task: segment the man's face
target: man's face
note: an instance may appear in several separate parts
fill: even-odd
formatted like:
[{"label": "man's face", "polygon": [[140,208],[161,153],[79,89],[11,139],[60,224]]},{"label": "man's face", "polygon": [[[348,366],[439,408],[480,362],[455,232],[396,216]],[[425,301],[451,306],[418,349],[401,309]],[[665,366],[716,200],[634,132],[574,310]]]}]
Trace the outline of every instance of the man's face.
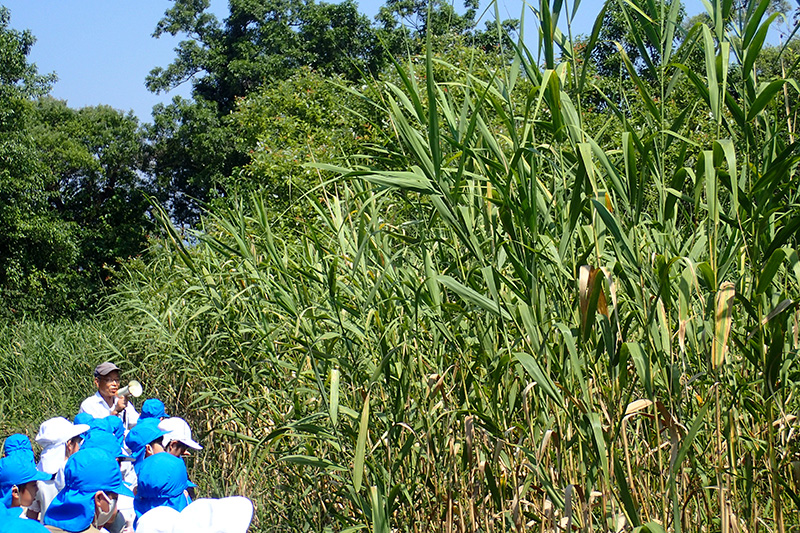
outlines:
[{"label": "man's face", "polygon": [[103,376],[95,377],[95,384],[101,396],[107,399],[115,396],[120,384],[119,370],[114,370]]}]

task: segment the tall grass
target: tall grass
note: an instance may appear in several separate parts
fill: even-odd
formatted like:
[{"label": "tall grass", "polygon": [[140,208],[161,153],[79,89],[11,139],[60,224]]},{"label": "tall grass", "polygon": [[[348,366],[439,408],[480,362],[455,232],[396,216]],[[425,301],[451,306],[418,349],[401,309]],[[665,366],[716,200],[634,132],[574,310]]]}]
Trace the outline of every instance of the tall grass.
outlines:
[{"label": "tall grass", "polygon": [[109,339],[115,336],[111,325],[99,320],[86,320],[82,322],[69,322],[46,323],[24,319],[0,326],[0,430],[0,439],[17,432],[25,433],[33,439],[41,422],[54,416],[64,416],[71,419],[78,411],[81,401],[94,392],[92,373],[95,365],[106,359],[115,357]]},{"label": "tall grass", "polygon": [[[191,242],[171,228],[167,245],[138,267],[110,313],[128,328],[114,343],[194,426],[208,446],[194,464],[213,493],[245,493],[258,501],[260,530],[485,531],[622,531],[785,531],[798,525],[797,447],[798,255],[797,146],[783,129],[782,108],[770,104],[784,86],[796,91],[792,78],[761,83],[754,67],[773,16],[764,15],[769,2],[747,2],[730,25],[732,1],[709,1],[710,26],[698,24],[675,46],[680,30],[675,1],[651,18],[620,1],[627,23],[643,28],[640,70],[622,54],[632,94],[625,100],[602,94],[608,114],[600,122],[583,109],[583,101],[599,98],[590,67],[596,30],[580,48],[554,28],[572,12],[560,1],[541,0],[534,8],[542,38],[542,60],[520,45],[514,63],[487,78],[433,58],[398,64],[395,82],[376,83],[374,104],[391,124],[405,169],[322,167],[343,177],[307,196],[317,216],[299,239],[272,234],[267,207],[259,196],[209,215]],[[446,84],[434,76],[448,71]]]}]

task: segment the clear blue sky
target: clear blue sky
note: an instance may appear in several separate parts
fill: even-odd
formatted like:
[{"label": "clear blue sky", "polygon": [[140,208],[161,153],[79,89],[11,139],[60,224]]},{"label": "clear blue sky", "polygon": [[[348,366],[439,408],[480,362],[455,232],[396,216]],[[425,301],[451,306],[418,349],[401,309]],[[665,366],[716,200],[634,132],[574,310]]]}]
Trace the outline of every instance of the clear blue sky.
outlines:
[{"label": "clear blue sky", "polygon": [[[151,35],[157,23],[172,3],[168,0],[0,0],[11,12],[11,27],[19,30],[29,29],[37,39],[30,57],[42,73],[56,72],[59,79],[51,93],[54,97],[66,100],[69,106],[76,108],[103,103],[124,111],[132,110],[143,121],[150,121],[152,106],[159,102],[168,102],[175,95],[188,96],[191,88],[188,83],[169,93],[157,95],[148,92],[144,85],[145,76],[156,66],[167,66],[174,57],[174,48],[180,40],[165,36],[155,40]],[[582,0],[573,33],[588,33],[601,4],[600,0]],[[523,0],[499,0],[501,18],[519,18],[522,11]],[[372,18],[384,0],[362,0],[359,4],[361,11]],[[222,20],[227,14],[228,0],[211,0],[211,10]],[[700,0],[687,0],[687,13],[692,15],[702,11]],[[529,10],[525,15],[528,40],[533,37],[532,14]],[[482,0],[482,6],[488,5],[488,0]],[[574,1],[566,3],[571,8]]]}]

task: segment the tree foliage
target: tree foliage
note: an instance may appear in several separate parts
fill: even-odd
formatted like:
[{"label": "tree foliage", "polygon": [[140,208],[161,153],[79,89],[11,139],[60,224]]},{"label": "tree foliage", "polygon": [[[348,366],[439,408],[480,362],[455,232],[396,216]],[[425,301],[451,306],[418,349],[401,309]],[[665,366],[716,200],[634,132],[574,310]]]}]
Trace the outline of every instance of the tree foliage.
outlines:
[{"label": "tree foliage", "polygon": [[[607,3],[603,15],[598,41],[592,52],[593,62],[600,76],[609,77],[628,76],[622,57],[623,52],[641,75],[642,74],[653,80],[655,73],[647,68],[660,62],[660,44],[653,39],[658,21],[663,21],[672,5],[670,0],[657,0],[653,1],[635,0],[629,4],[613,1]],[[681,2],[677,21],[683,21],[685,14],[685,10]],[[681,35],[679,31],[676,35],[676,44]]]},{"label": "tree foliage", "polygon": [[55,76],[41,76],[27,58],[34,40],[30,32],[19,32],[8,28],[10,15],[7,9],[0,8],[0,179],[0,316],[29,314],[73,316],[95,305],[118,260],[140,252],[152,227],[145,195],[147,156],[136,118],[104,106],[72,110],[63,102],[45,96]]},{"label": "tree foliage", "polygon": [[[475,31],[477,3],[469,1],[463,14],[457,13],[452,5],[445,2],[390,2],[382,9],[375,26],[360,14],[352,0],[334,4],[309,0],[229,0],[229,17],[221,21],[209,11],[208,0],[176,0],[158,24],[154,36],[167,34],[187,37],[178,45],[176,58],[170,65],[153,69],[147,79],[148,89],[158,92],[191,80],[193,91],[192,101],[177,99],[167,106],[156,106],[150,136],[157,155],[155,170],[161,185],[168,195],[172,214],[180,221],[196,222],[200,205],[242,190],[241,185],[229,188],[232,183],[241,183],[242,173],[236,170],[247,164],[253,146],[243,146],[227,117],[236,107],[238,100],[258,91],[282,84],[302,69],[350,82],[366,77],[380,77],[392,54],[401,57],[418,52],[427,33],[444,42],[465,38],[481,43],[489,51],[507,58],[512,48],[508,42],[502,52],[491,43],[496,30]],[[505,27],[515,29],[515,21],[505,21]]]},{"label": "tree foliage", "polygon": [[235,99],[269,83],[285,79],[298,67],[307,66],[326,74],[337,74],[352,80],[357,79],[365,72],[374,72],[380,67],[382,59],[375,34],[366,18],[358,12],[356,4],[351,0],[336,4],[306,0],[233,0],[229,2],[230,15],[222,22],[208,12],[209,1],[177,0],[157,25],[154,37],[166,34],[188,36],[178,46],[176,59],[167,68],[154,68],[147,80],[148,89],[156,92],[172,88],[191,78],[195,96],[216,104],[223,115],[234,107]]}]

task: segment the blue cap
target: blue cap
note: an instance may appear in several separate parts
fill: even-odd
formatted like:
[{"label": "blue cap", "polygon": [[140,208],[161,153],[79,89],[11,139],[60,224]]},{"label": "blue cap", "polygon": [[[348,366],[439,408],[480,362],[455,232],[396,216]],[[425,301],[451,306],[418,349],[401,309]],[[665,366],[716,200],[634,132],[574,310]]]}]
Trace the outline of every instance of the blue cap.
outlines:
[{"label": "blue cap", "polygon": [[6,438],[4,445],[4,457],[16,454],[25,454],[31,461],[35,462],[35,459],[31,442],[27,436],[23,434],[13,434]]},{"label": "blue cap", "polygon": [[113,435],[119,442],[121,447],[124,441],[125,429],[122,420],[116,416],[108,416],[103,418],[95,419],[91,425],[90,433],[96,430],[104,431]]},{"label": "blue cap", "polygon": [[159,419],[168,417],[165,411],[165,407],[162,401],[156,398],[152,398],[145,401],[142,405],[140,419],[154,418]]},{"label": "blue cap", "polygon": [[115,459],[131,459],[128,455],[123,452],[121,442],[112,434],[99,429],[92,429],[87,434],[81,446],[80,450],[89,449],[98,449],[103,451]]},{"label": "blue cap", "polygon": [[8,517],[0,513],[0,533],[50,533],[44,526],[40,524],[38,520],[33,520],[19,517],[21,508],[15,508],[9,512]]},{"label": "blue cap", "polygon": [[31,481],[38,480],[48,480],[52,478],[52,475],[37,470],[34,462],[25,454],[16,453],[0,459],[0,501],[6,507],[11,507],[12,499],[12,488],[15,486],[19,487]]},{"label": "blue cap", "polygon": [[167,433],[158,427],[159,418],[148,418],[143,420],[140,418],[139,422],[129,432],[124,442],[131,451],[131,455],[134,459],[134,467],[137,472],[140,465],[145,458],[146,446]]},{"label": "blue cap", "polygon": [[90,414],[85,412],[81,412],[74,417],[73,424],[77,425],[80,424],[86,424],[91,426],[94,424],[95,418]]},{"label": "blue cap", "polygon": [[184,491],[188,488],[197,486],[189,481],[185,464],[183,460],[168,453],[158,453],[147,458],[142,462],[138,475],[137,493],[134,502],[134,509],[138,518],[152,508],[166,506],[181,511],[192,501]]},{"label": "blue cap", "polygon": [[44,524],[58,527],[71,532],[82,531],[89,527],[95,515],[94,495],[99,491],[110,492],[132,497],[133,493],[124,484],[118,463],[109,454],[99,449],[86,449],[82,448],[68,459],[64,473],[65,485],[49,506],[44,517]]},{"label": "blue cap", "polygon": [[157,398],[150,398],[149,400],[145,400],[142,406],[142,413],[138,418],[167,418],[167,413],[164,409],[164,402],[163,402]]},{"label": "blue cap", "polygon": [[[74,417],[73,422],[74,425],[84,424],[93,427],[96,419],[90,414],[85,412],[80,412]],[[88,434],[88,431],[80,435],[85,439]]]}]

